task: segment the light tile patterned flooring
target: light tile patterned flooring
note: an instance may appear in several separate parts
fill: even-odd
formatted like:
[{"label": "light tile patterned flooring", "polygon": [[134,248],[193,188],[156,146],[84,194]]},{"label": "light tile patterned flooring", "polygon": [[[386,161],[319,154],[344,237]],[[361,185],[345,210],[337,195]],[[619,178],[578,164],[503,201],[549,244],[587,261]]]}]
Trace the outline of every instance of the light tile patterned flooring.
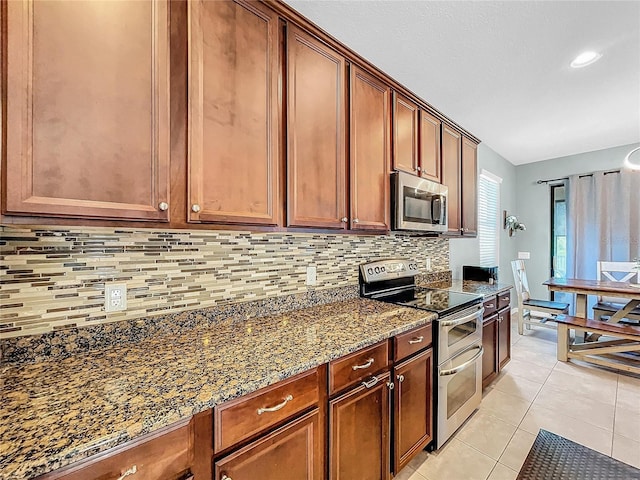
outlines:
[{"label": "light tile patterned flooring", "polygon": [[481,407],[440,451],[432,453],[422,452],[396,476],[395,480],[514,480],[521,467],[540,428],[550,431],[595,450],[640,468],[640,378],[620,374],[584,364],[557,362],[556,357],[556,331],[539,328],[525,331],[525,336],[519,336],[514,322],[512,334],[512,360],[496,380],[485,392]]}]

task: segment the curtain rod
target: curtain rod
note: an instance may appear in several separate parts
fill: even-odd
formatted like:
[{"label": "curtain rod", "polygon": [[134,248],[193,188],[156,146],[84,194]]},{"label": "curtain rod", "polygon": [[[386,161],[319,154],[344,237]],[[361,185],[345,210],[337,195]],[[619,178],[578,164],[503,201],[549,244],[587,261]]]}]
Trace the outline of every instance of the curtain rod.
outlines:
[{"label": "curtain rod", "polygon": [[[543,180],[537,180],[536,184],[547,184],[552,182],[556,182],[563,181],[569,179],[569,177],[561,177],[559,178]],[[593,175],[598,172],[590,172],[590,173],[579,175],[579,178],[589,177],[593,176]],[[621,169],[617,169],[617,170],[606,171],[605,170],[604,175],[616,173],[620,173]]]}]

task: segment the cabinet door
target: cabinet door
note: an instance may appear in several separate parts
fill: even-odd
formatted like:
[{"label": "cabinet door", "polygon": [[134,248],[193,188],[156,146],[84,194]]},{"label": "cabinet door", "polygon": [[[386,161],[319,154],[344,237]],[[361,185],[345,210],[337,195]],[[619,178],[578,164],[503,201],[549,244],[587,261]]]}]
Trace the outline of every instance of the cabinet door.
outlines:
[{"label": "cabinet door", "polygon": [[281,166],[280,143],[281,131],[278,98],[278,83],[281,64],[279,22],[277,14],[262,4],[255,2],[196,2],[188,2],[190,23],[189,54],[189,188],[189,221],[277,225],[279,221],[279,200],[278,191]]},{"label": "cabinet door", "polygon": [[329,406],[330,414],[329,424],[330,434],[330,479],[335,480],[379,480],[389,478],[389,425],[390,419],[389,402],[390,390],[388,385],[389,373],[377,376],[378,382],[370,388],[360,386],[331,401]]},{"label": "cabinet door", "polygon": [[269,434],[241,449],[214,462],[215,480],[257,480],[280,480],[287,478],[305,480],[322,480],[324,469],[323,454],[319,415],[317,409]]},{"label": "cabinet door", "polygon": [[499,369],[497,358],[498,338],[498,328],[497,315],[494,314],[484,321],[483,326],[483,335],[482,344],[484,351],[482,361],[482,380],[483,389],[491,383],[497,376]]},{"label": "cabinet door", "polygon": [[501,370],[510,360],[511,346],[511,313],[508,308],[498,313],[498,362]]},{"label": "cabinet door", "polygon": [[391,149],[390,126],[390,88],[379,80],[354,65],[351,69],[351,115],[350,144],[351,228],[359,230],[386,230],[390,229],[389,216],[389,176]]},{"label": "cabinet door", "polygon": [[345,138],[346,124],[345,61],[343,57],[316,39],[291,24],[288,28],[287,56],[288,80],[287,92],[288,156],[287,160],[288,172],[287,222],[289,226],[332,228],[347,228],[346,167],[346,147]]},{"label": "cabinet door", "polygon": [[432,350],[430,349],[394,367],[394,375],[396,388],[394,410],[394,472],[397,473],[419,452],[431,441],[432,437],[433,400],[432,387],[433,368],[432,361]]},{"label": "cabinet door", "polygon": [[421,177],[440,183],[441,179],[441,121],[425,111],[420,111],[420,159]]},{"label": "cabinet door", "polygon": [[442,183],[448,187],[448,233],[454,235],[459,235],[461,232],[461,213],[460,196],[461,173],[460,169],[461,161],[461,134],[445,124],[442,126]]},{"label": "cabinet door", "polygon": [[463,136],[462,145],[461,182],[461,194],[462,226],[464,235],[473,236],[477,235],[477,144]]},{"label": "cabinet door", "polygon": [[7,156],[5,213],[35,215],[168,221],[169,135],[169,87],[168,48],[169,22],[167,2],[118,1],[63,2],[26,0],[7,3]]},{"label": "cabinet door", "polygon": [[418,106],[401,95],[394,92],[394,152],[393,163],[394,169],[404,171],[413,174],[418,174]]}]

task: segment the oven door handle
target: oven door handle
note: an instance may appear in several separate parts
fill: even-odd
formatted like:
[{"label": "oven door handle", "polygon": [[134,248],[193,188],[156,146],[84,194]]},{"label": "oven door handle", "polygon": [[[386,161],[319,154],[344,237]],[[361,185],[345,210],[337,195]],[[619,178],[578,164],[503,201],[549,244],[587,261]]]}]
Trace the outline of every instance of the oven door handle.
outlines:
[{"label": "oven door handle", "polygon": [[447,327],[460,325],[466,323],[471,319],[475,317],[483,318],[482,317],[485,310],[483,306],[482,308],[476,311],[471,314],[458,319],[450,320],[439,321],[440,326]]},{"label": "oven door handle", "polygon": [[482,346],[479,346],[479,351],[473,358],[454,368],[445,370],[441,370],[439,374],[441,376],[448,376],[453,375],[462,371],[469,367],[476,362],[476,360],[482,356],[484,350]]}]

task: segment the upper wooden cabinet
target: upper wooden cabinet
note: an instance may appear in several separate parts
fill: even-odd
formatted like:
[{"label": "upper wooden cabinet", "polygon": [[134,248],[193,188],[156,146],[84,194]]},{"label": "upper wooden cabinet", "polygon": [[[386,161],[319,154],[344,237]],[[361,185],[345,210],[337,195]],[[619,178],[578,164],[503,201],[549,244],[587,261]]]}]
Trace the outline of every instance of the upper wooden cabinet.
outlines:
[{"label": "upper wooden cabinet", "polygon": [[297,227],[348,228],[346,185],[346,75],[345,58],[315,38],[293,25],[289,25],[287,47],[287,123],[288,127],[287,178],[287,225]]},{"label": "upper wooden cabinet", "polygon": [[188,217],[189,221],[275,225],[280,222],[279,190],[281,165],[280,143],[281,131],[279,92],[279,78],[281,65],[279,20],[277,14],[259,2],[229,1],[200,2],[188,2],[190,24],[189,49],[189,122]]},{"label": "upper wooden cabinet", "polygon": [[393,165],[394,169],[404,171],[437,182],[441,182],[441,121],[426,111],[420,109],[418,105],[399,94],[394,92],[394,152]]},{"label": "upper wooden cabinet", "polygon": [[442,183],[448,187],[448,235],[457,236],[476,236],[477,232],[477,144],[472,141],[453,128],[445,124],[442,128]]},{"label": "upper wooden cabinet", "polygon": [[459,235],[461,231],[460,201],[461,183],[461,134],[457,131],[445,124],[442,128],[442,183],[448,187],[448,233],[454,235]]},{"label": "upper wooden cabinet", "polygon": [[462,191],[462,224],[463,234],[474,236],[477,234],[477,144],[463,135],[462,144],[462,165],[461,169],[462,173],[461,185]]},{"label": "upper wooden cabinet", "polygon": [[394,150],[393,163],[394,169],[403,171],[418,175],[419,160],[418,153],[418,133],[419,111],[418,106],[398,93],[394,92]]},{"label": "upper wooden cabinet", "polygon": [[441,179],[441,121],[427,112],[420,110],[420,140],[419,144],[420,162],[419,168],[421,177],[440,183]]},{"label": "upper wooden cabinet", "polygon": [[118,1],[62,2],[25,0],[6,3],[7,44],[6,199],[4,213],[17,214],[168,221],[169,217],[169,78],[168,57],[169,19],[167,2]]},{"label": "upper wooden cabinet", "polygon": [[351,66],[350,125],[350,166],[351,228],[355,230],[386,230],[390,229],[389,196],[390,187],[389,180],[391,149],[390,132],[391,128],[390,107],[391,90],[387,85],[356,66]]}]

